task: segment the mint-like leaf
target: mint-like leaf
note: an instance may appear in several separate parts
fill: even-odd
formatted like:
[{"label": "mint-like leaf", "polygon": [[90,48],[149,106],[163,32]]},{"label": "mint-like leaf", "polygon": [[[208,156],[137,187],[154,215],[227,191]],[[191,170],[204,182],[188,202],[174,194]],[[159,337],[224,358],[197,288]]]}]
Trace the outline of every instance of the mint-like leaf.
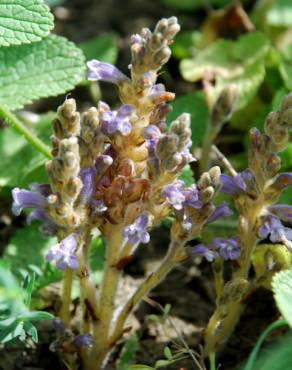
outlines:
[{"label": "mint-like leaf", "polygon": [[53,16],[50,12],[48,6],[44,4],[42,0],[2,0],[0,3],[0,46],[5,46],[25,44],[35,42],[40,40],[44,37],[47,36],[54,25]]},{"label": "mint-like leaf", "polygon": [[287,320],[288,324],[292,327],[292,270],[291,269],[287,270],[284,270],[278,273],[273,277],[272,284],[274,295],[277,305],[283,317]]},{"label": "mint-like leaf", "polygon": [[215,77],[214,100],[218,97],[223,88],[230,84],[235,84],[237,89],[238,99],[236,108],[239,109],[245,106],[249,100],[253,97],[264,78],[265,74],[265,57],[269,49],[269,41],[260,31],[243,35],[238,41],[220,40],[205,49],[198,52],[194,58],[182,60],[180,67],[182,75],[186,80],[194,82],[202,79],[207,72]]},{"label": "mint-like leaf", "polygon": [[0,104],[5,105],[10,109],[18,109],[38,98],[59,95],[71,89],[85,77],[85,66],[83,52],[71,42],[62,37],[52,35],[39,42],[27,45],[16,46],[12,46],[6,49],[0,49]]}]

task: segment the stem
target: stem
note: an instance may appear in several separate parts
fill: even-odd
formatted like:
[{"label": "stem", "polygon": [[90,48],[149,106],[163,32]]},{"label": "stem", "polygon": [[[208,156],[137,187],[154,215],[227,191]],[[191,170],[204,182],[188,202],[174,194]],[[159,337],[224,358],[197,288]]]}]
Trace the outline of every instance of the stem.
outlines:
[{"label": "stem", "polygon": [[38,151],[40,152],[48,158],[51,159],[52,155],[49,147],[45,144],[28,129],[11,111],[6,108],[2,106],[0,106],[0,118],[4,119],[7,123],[19,133],[24,136],[27,141]]},{"label": "stem", "polygon": [[211,146],[212,150],[216,155],[218,159],[229,173],[230,173],[230,175],[234,177],[235,175],[236,177],[237,173],[230,162],[229,161],[219,149],[214,145]]},{"label": "stem", "polygon": [[110,342],[112,345],[122,336],[123,332],[124,324],[127,318],[132,311],[135,307],[142,299],[146,295],[157,285],[161,282],[174,266],[183,259],[185,258],[184,243],[180,241],[176,240],[171,243],[168,252],[161,264],[156,271],[151,273],[130,298],[122,310],[116,322],[113,334],[110,338]]},{"label": "stem", "polygon": [[71,295],[72,289],[73,275],[73,271],[69,268],[65,270],[64,275],[63,285],[62,298],[61,308],[59,313],[59,317],[66,327],[70,327],[70,319],[71,321],[70,313]]},{"label": "stem", "polygon": [[121,272],[117,267],[117,263],[119,262],[120,252],[123,242],[123,232],[124,224],[119,225],[115,225],[109,234],[106,252],[105,266],[103,276],[100,295],[100,299],[98,307],[98,316],[99,320],[94,333],[94,346],[92,351],[88,369],[96,370],[101,366],[110,348],[108,340],[110,333],[110,326],[111,324],[115,306],[115,298]]},{"label": "stem", "polygon": [[216,365],[215,352],[211,352],[209,355],[210,370],[216,370]]},{"label": "stem", "polygon": [[[235,299],[234,297],[230,296],[226,302],[226,296],[223,302],[220,303],[220,296],[218,300],[219,303],[214,313],[210,319],[205,332],[205,353],[208,354],[214,352],[228,339],[239,319],[242,311],[243,305],[240,298]],[[242,217],[239,227],[239,234],[243,243],[242,250],[244,252],[239,260],[240,268],[234,272],[231,283],[235,283],[239,280],[247,280],[251,262],[251,256],[257,243],[257,239],[253,232],[255,217],[251,214],[245,217]],[[221,297],[226,293],[223,289]],[[251,213],[254,210],[250,210]]]}]

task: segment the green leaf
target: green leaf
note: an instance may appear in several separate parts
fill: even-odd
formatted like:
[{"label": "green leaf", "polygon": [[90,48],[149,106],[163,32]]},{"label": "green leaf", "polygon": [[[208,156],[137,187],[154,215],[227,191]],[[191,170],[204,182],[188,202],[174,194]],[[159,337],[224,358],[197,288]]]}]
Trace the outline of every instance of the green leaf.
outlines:
[{"label": "green leaf", "polygon": [[286,47],[285,52],[283,50],[282,52],[279,56],[279,70],[286,88],[291,91],[292,87],[292,45],[290,45]]},{"label": "green leaf", "polygon": [[50,30],[54,27],[54,22],[53,17],[47,5],[46,6],[42,0],[2,0],[0,3],[0,46],[19,45],[38,41],[49,34]]},{"label": "green leaf", "polygon": [[51,320],[55,317],[53,315],[48,312],[42,311],[28,311],[20,315],[22,320],[35,321],[47,320]]},{"label": "green leaf", "polygon": [[155,368],[160,368],[168,366],[171,364],[171,361],[167,360],[159,360],[155,362]]},{"label": "green leaf", "polygon": [[276,0],[271,8],[267,13],[266,20],[269,25],[283,27],[288,26],[286,27],[292,26],[292,13],[291,0]]},{"label": "green leaf", "polygon": [[116,370],[125,370],[129,369],[129,367],[134,361],[135,355],[137,351],[139,348],[139,341],[138,337],[136,333],[135,333],[130,336],[130,337],[126,339],[118,362]]},{"label": "green leaf", "polygon": [[169,347],[165,347],[164,350],[164,355],[167,360],[171,361],[173,360],[173,356],[171,351]]},{"label": "green leaf", "polygon": [[27,321],[25,321],[23,327],[25,331],[32,339],[36,344],[38,341],[38,335],[36,327],[31,323]]},{"label": "green leaf", "polygon": [[[30,183],[37,182],[47,182],[47,176],[45,171],[44,164],[47,160],[42,153],[37,152],[27,141],[10,127],[0,130],[0,155],[1,159],[0,164],[0,187],[6,186],[13,187],[17,186],[26,188]],[[49,139],[51,135],[51,122],[55,115],[51,113],[40,117],[33,128],[36,133],[45,143],[49,144]]]},{"label": "green leaf", "polygon": [[33,272],[30,274],[28,273],[25,278],[23,285],[23,289],[25,294],[24,299],[24,304],[29,307],[30,305],[32,292],[34,288],[35,284],[35,273]]},{"label": "green leaf", "polygon": [[[3,321],[0,322],[0,341],[1,343],[5,343],[14,339],[15,338],[19,337],[21,338],[25,337],[25,333],[23,329],[23,322],[19,322],[19,320],[13,318],[11,324],[7,326],[3,325]],[[4,320],[7,321],[9,320]]]},{"label": "green leaf", "polygon": [[192,136],[193,146],[197,146],[201,144],[207,127],[208,119],[208,110],[204,95],[202,92],[195,92],[179,97],[172,102],[173,111],[168,114],[167,120],[169,124],[174,120],[181,114],[186,112],[191,114],[191,118]]},{"label": "green leaf", "polygon": [[284,270],[276,274],[273,278],[272,283],[272,287],[277,305],[283,317],[287,320],[288,324],[292,327],[292,270],[291,269],[287,270]]},{"label": "green leaf", "polygon": [[114,33],[109,33],[95,37],[94,37],[79,45],[85,56],[86,60],[97,59],[105,62],[114,64],[116,61],[118,52],[117,43],[117,35]]},{"label": "green leaf", "polygon": [[20,108],[36,99],[43,97],[53,96],[64,93],[72,88],[84,78],[85,66],[83,52],[71,42],[60,36],[52,35],[39,42],[27,45],[16,46],[12,46],[6,49],[0,49],[0,104],[7,106],[11,110]]},{"label": "green leaf", "polygon": [[203,78],[207,72],[213,74],[215,78],[215,86],[213,90],[213,98],[216,99],[219,95],[223,88],[231,84],[235,84],[238,91],[238,97],[236,109],[239,109],[246,105],[249,100],[254,96],[263,80],[265,75],[265,58],[269,48],[269,42],[265,35],[258,32],[249,33],[241,37],[238,41],[220,40],[216,42],[209,47],[197,53],[195,57],[191,59],[186,59],[182,61],[180,67],[182,75],[186,80],[194,82]]}]

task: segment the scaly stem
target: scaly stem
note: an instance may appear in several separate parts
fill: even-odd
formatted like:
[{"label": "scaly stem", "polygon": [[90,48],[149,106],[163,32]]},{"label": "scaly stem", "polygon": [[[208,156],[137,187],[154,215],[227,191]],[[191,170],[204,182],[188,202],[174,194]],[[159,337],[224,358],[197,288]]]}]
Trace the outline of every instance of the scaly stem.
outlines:
[{"label": "scaly stem", "polygon": [[[205,351],[206,355],[216,351],[229,337],[231,334],[240,317],[243,306],[241,299],[234,299],[232,296],[226,301],[220,302],[220,298],[217,308],[209,321],[205,334]],[[252,211],[256,212],[256,206],[255,209],[250,211],[250,214],[246,217],[241,217],[239,228],[239,235],[242,242],[242,255],[239,261],[240,268],[234,272],[231,283],[241,280],[247,280],[251,262],[251,256],[258,241],[254,231],[255,215],[252,215]],[[222,296],[224,293],[223,289]]]},{"label": "scaly stem", "polygon": [[135,307],[142,299],[146,295],[165,278],[168,273],[172,270],[174,266],[186,257],[186,253],[184,250],[184,242],[178,241],[176,240],[171,242],[167,255],[161,263],[157,270],[149,275],[127,302],[121,312],[116,322],[113,334],[110,338],[110,345],[114,345],[118,339],[122,336],[125,322],[129,315]]},{"label": "scaly stem", "polygon": [[29,143],[37,150],[43,154],[48,158],[51,159],[52,155],[49,147],[45,144],[28,129],[11,111],[6,108],[2,106],[0,106],[0,117],[4,120],[13,128],[19,133],[24,136]]},{"label": "scaly stem", "polygon": [[65,270],[64,275],[63,286],[62,297],[61,308],[59,313],[59,317],[66,327],[70,327],[70,319],[71,321],[70,312],[71,296],[73,277],[73,271],[69,268]]},{"label": "scaly stem", "polygon": [[101,287],[98,315],[99,320],[94,333],[94,346],[90,357],[89,370],[96,370],[100,368],[110,348],[108,344],[108,340],[110,333],[110,327],[115,306],[115,298],[120,276],[121,276],[121,271],[117,266],[120,257],[120,253],[124,238],[123,235],[124,224],[114,226],[109,234],[107,242],[105,265]]}]

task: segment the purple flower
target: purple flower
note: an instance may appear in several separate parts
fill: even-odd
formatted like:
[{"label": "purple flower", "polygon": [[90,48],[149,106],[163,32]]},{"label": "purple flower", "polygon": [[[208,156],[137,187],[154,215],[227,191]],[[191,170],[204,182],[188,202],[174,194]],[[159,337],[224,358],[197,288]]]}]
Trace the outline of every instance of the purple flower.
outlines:
[{"label": "purple flower", "polygon": [[90,199],[94,192],[94,179],[96,175],[97,172],[95,167],[87,167],[89,168],[85,168],[81,169],[80,174],[83,186],[81,192],[81,196],[84,202],[86,202]]},{"label": "purple flower", "polygon": [[284,204],[278,204],[280,205],[276,205],[270,206],[268,207],[268,211],[272,214],[276,216],[280,219],[284,221],[286,221],[292,223],[292,206]]},{"label": "purple flower", "polygon": [[92,335],[88,333],[89,334],[84,334],[76,336],[74,340],[74,343],[76,347],[91,347],[93,344],[93,337]]},{"label": "purple flower", "polygon": [[208,247],[203,244],[200,244],[196,246],[191,248],[191,252],[202,256],[205,257],[208,262],[212,262],[218,257],[218,253],[216,251],[212,250]]},{"label": "purple flower", "polygon": [[207,224],[210,223],[211,223],[222,217],[227,217],[231,216],[233,212],[232,211],[228,206],[226,202],[223,202],[218,206],[216,208],[209,218],[208,217]]},{"label": "purple flower", "polygon": [[240,246],[240,242],[238,238],[236,237],[232,237],[228,239],[219,238],[215,238],[211,244],[211,248],[218,249],[219,253],[220,256],[225,260],[235,260],[239,258],[241,253]]},{"label": "purple flower", "polygon": [[258,230],[258,236],[263,239],[269,237],[270,241],[273,243],[281,242],[290,247],[290,243],[292,240],[292,229],[284,226],[278,218],[273,216],[269,216],[265,218],[264,222],[260,227]]},{"label": "purple flower", "polygon": [[147,213],[142,213],[136,220],[133,224],[129,225],[124,228],[124,237],[126,237],[127,238],[129,243],[133,245],[140,243],[140,242],[146,244],[148,243],[150,239],[150,235],[147,231],[147,227],[149,222],[149,214]]},{"label": "purple flower", "polygon": [[184,205],[185,206],[189,206],[193,208],[200,208],[202,207],[202,203],[199,199],[199,193],[197,188],[196,185],[193,185],[183,191],[183,194],[185,198]]},{"label": "purple flower", "polygon": [[229,194],[233,196],[235,196],[239,194],[244,192],[246,189],[246,184],[242,175],[240,174],[237,175],[233,177],[223,174],[221,174],[220,179],[222,184],[221,191],[222,193]]},{"label": "purple flower", "polygon": [[164,187],[162,191],[162,195],[166,200],[169,203],[177,210],[181,210],[183,208],[185,200],[186,199],[184,194],[183,193],[184,186],[184,182],[180,180],[176,180],[171,184]]},{"label": "purple flower", "polygon": [[13,214],[17,216],[20,215],[21,211],[25,208],[30,208],[43,209],[46,207],[47,203],[46,197],[36,190],[34,191],[25,190],[25,189],[14,188],[12,191],[13,202],[12,209]]},{"label": "purple flower", "polygon": [[146,141],[147,147],[150,153],[153,154],[154,154],[155,148],[161,134],[160,130],[157,126],[153,125],[150,125],[146,127],[144,131],[144,137]]},{"label": "purple flower", "polygon": [[42,226],[42,230],[44,234],[49,236],[54,235],[56,234],[57,230],[57,226],[50,218],[45,210],[41,209],[35,209],[28,215],[26,220],[29,225],[30,225],[32,221],[36,220],[43,221],[44,225]]},{"label": "purple flower", "polygon": [[199,198],[199,192],[196,186],[197,185],[193,185],[188,188],[184,188],[184,182],[180,180],[176,180],[171,184],[164,187],[162,191],[162,195],[176,210],[180,210],[187,206],[194,208],[202,208],[202,203]]},{"label": "purple flower", "polygon": [[64,324],[59,317],[55,317],[52,322],[54,330],[59,333],[64,333],[66,329],[65,325]]},{"label": "purple flower", "polygon": [[100,81],[100,80],[117,84],[119,81],[128,80],[128,77],[126,76],[113,65],[108,63],[101,62],[97,60],[92,60],[86,63],[89,69],[87,79],[93,81]]},{"label": "purple flower", "polygon": [[91,204],[92,204],[92,206],[94,214],[98,215],[104,213],[108,208],[102,200],[95,200],[97,199],[93,200]]},{"label": "purple flower", "polygon": [[77,247],[76,235],[70,234],[58,244],[52,247],[47,254],[46,259],[50,262],[55,260],[57,268],[62,269],[68,268],[73,269],[78,269],[79,265],[77,258],[74,253]]},{"label": "purple flower", "polygon": [[118,111],[106,111],[101,114],[101,126],[104,133],[108,135],[112,135],[118,131],[124,136],[128,135],[132,131],[132,126],[130,122],[130,118],[133,112],[133,107],[130,105],[122,105]]}]

